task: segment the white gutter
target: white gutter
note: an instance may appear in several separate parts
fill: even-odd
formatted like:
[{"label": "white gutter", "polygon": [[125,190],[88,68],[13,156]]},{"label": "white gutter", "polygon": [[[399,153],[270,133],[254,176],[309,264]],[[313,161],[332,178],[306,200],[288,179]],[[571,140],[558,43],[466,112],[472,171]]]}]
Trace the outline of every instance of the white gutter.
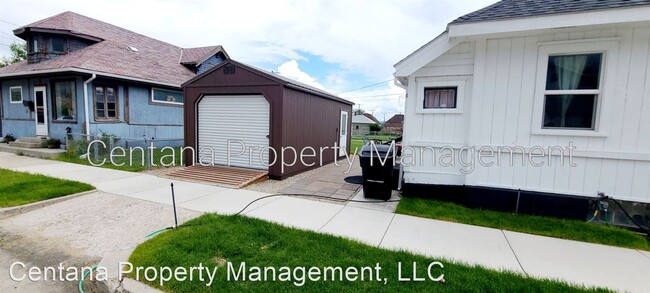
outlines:
[{"label": "white gutter", "polygon": [[96,78],[96,74],[94,72],[91,77],[83,83],[84,97],[84,105],[85,125],[85,130],[86,136],[87,134],[89,138],[90,132],[89,111],[88,110],[88,92],[87,85],[91,82]]}]

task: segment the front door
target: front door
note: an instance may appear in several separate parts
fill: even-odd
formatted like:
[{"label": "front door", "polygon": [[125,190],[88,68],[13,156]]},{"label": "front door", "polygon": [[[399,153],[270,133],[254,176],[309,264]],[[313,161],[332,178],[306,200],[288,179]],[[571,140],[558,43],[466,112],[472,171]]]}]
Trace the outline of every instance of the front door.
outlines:
[{"label": "front door", "polygon": [[340,149],[339,156],[343,156],[346,155],[347,151],[347,144],[348,122],[348,112],[344,111],[341,111],[340,122],[340,132],[339,143]]},{"label": "front door", "polygon": [[46,91],[46,86],[35,86],[34,89],[34,109],[35,113],[36,133],[37,136],[48,136],[48,125]]}]

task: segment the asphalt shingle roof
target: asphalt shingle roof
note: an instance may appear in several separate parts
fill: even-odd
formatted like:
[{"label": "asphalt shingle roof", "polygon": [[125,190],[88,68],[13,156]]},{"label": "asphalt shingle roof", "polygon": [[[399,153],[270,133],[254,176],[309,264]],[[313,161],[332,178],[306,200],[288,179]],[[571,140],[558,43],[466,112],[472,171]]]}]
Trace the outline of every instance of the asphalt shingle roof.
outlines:
[{"label": "asphalt shingle roof", "polygon": [[[85,48],[52,59],[30,64],[26,60],[0,69],[0,74],[16,73],[21,74],[28,74],[43,70],[67,68],[74,68],[147,80],[156,83],[179,85],[195,76],[195,73],[179,62],[183,60],[190,62],[199,60],[205,53],[221,46],[184,49],[180,47],[136,33],[126,29],[69,11],[33,23],[14,30],[17,35],[21,31],[28,28],[50,29],[79,36],[89,36],[103,40]],[[187,55],[181,60],[183,50]],[[137,48],[136,52],[128,47]]]},{"label": "asphalt shingle roof", "polygon": [[182,54],[180,62],[182,64],[196,64],[210,56],[223,49],[221,46],[207,46],[209,47],[185,48],[182,50]]},{"label": "asphalt shingle roof", "polygon": [[364,115],[353,115],[352,119],[352,123],[361,124],[375,124],[375,122],[366,116]]},{"label": "asphalt shingle roof", "polygon": [[581,12],[606,9],[623,8],[645,5],[650,5],[650,0],[503,0],[474,12],[465,15],[458,18],[449,24],[458,24],[485,21],[537,16],[556,14]]}]

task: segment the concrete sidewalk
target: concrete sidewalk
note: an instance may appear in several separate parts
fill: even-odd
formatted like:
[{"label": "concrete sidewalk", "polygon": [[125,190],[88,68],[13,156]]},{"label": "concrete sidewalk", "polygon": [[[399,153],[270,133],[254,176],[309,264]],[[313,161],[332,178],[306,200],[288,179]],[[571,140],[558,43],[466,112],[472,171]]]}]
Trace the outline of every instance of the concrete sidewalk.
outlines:
[{"label": "concrete sidewalk", "polygon": [[[250,206],[243,214],[289,226],[350,238],[371,245],[388,249],[401,249],[435,258],[444,258],[449,260],[501,270],[508,270],[538,278],[557,279],[580,285],[605,287],[621,291],[650,292],[650,252],[552,238],[395,214],[390,211],[392,207],[388,204],[373,204],[351,203],[346,205],[279,196],[261,200]],[[245,190],[236,190],[195,183],[165,179],[154,176],[19,156],[0,152],[0,168],[36,173],[94,184],[100,191],[158,203],[171,204],[170,184],[174,182],[177,204],[182,208],[202,212],[215,212],[221,214],[234,214],[252,201],[269,194]],[[362,199],[363,195],[357,194],[356,199]]]}]

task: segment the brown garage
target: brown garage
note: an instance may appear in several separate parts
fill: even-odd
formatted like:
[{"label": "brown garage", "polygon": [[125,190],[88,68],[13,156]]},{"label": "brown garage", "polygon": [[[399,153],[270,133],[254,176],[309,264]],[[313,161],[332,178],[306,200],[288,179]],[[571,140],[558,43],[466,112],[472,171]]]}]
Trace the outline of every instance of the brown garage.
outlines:
[{"label": "brown garage", "polygon": [[[188,165],[201,163],[267,170],[270,178],[281,179],[333,161],[335,156],[340,157],[349,152],[352,103],[329,93],[284,77],[231,60],[227,60],[221,64],[190,80],[183,85],[185,99],[184,103],[185,145],[194,148],[197,153],[185,152],[184,160]],[[342,149],[335,153],[335,143]],[[296,156],[291,148],[295,149]]]}]

